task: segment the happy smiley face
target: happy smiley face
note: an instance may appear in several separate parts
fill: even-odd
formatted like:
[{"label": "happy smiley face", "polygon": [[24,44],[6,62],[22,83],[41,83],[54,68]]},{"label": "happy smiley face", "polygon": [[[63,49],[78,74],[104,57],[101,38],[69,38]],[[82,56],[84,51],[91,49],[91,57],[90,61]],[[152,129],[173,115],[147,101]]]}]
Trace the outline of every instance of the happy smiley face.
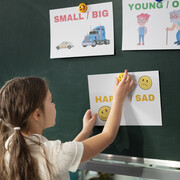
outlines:
[{"label": "happy smiley face", "polygon": [[104,121],[106,121],[110,112],[111,108],[107,106],[103,106],[99,109],[98,114],[99,118]]},{"label": "happy smiley face", "polygon": [[147,90],[150,89],[152,85],[152,81],[150,77],[146,76],[141,76],[143,77],[140,77],[138,84],[139,84],[140,88],[145,89],[143,90]]},{"label": "happy smiley face", "polygon": [[117,78],[119,82],[123,79],[124,75],[124,73],[120,73]]},{"label": "happy smiley face", "polygon": [[81,13],[85,13],[87,10],[87,5],[85,3],[81,3],[80,5],[79,3],[79,10]]}]

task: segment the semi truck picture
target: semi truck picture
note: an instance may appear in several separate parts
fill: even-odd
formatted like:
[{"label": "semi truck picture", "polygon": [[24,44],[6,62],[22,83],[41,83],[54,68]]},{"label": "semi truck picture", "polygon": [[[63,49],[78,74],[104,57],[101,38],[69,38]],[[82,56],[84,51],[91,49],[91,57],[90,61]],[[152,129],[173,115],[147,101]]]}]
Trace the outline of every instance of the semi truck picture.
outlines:
[{"label": "semi truck picture", "polygon": [[87,34],[82,42],[82,46],[84,47],[89,46],[95,47],[97,45],[101,45],[105,44],[106,45],[110,44],[110,40],[107,40],[105,37],[105,27],[103,26],[97,26],[97,27],[90,31],[88,35]]}]

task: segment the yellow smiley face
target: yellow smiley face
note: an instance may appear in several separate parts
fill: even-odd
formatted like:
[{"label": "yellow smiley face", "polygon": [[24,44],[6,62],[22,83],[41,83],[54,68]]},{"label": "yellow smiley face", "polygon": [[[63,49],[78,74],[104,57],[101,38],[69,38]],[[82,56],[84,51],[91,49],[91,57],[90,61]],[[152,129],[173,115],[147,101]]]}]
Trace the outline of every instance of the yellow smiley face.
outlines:
[{"label": "yellow smiley face", "polygon": [[85,13],[87,10],[87,5],[85,3],[81,3],[80,5],[79,3],[79,10],[81,13]]},{"label": "yellow smiley face", "polygon": [[120,73],[117,78],[119,82],[123,79],[124,75],[124,73]]},{"label": "yellow smiley face", "polygon": [[107,106],[103,106],[99,109],[98,114],[100,119],[104,121],[106,121],[110,112],[111,108]]},{"label": "yellow smiley face", "polygon": [[141,76],[143,77],[140,77],[138,84],[139,84],[140,88],[145,89],[143,90],[147,90],[150,89],[152,85],[152,81],[150,77],[146,76]]}]

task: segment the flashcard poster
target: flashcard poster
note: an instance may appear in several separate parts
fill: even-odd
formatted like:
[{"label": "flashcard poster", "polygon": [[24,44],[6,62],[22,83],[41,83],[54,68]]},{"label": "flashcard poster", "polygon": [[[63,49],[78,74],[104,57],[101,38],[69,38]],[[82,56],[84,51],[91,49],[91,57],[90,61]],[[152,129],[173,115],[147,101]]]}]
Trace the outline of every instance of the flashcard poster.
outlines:
[{"label": "flashcard poster", "polygon": [[123,0],[123,35],[122,50],[138,50],[173,49],[180,49],[180,0],[164,0],[160,2],[149,0]]},{"label": "flashcard poster", "polygon": [[87,5],[87,10],[84,14],[79,12],[78,7],[74,7],[59,9],[50,10],[50,26],[51,42],[50,57],[51,59],[56,58],[78,57],[83,56],[89,56],[110,55],[114,55],[114,33],[113,20],[113,16],[112,1],[107,3],[103,3],[97,4]]},{"label": "flashcard poster", "polygon": [[[129,73],[133,78],[135,80],[136,86],[133,91],[129,94],[124,103],[122,115],[121,125],[124,126],[162,126],[161,107],[160,95],[159,78],[159,71],[145,71],[143,72],[131,72]],[[89,96],[90,100],[90,106],[92,114],[96,113],[98,114],[96,122],[96,126],[103,126],[107,119],[112,106],[113,98],[113,90],[116,77],[120,74],[114,73],[111,74],[88,75]]]}]

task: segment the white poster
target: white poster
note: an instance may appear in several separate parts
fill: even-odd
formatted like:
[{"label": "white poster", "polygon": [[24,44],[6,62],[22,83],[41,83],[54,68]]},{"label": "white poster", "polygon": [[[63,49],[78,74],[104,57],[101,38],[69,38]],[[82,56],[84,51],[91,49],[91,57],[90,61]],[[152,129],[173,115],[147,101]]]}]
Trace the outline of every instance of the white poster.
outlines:
[{"label": "white poster", "polygon": [[50,27],[51,41],[50,58],[63,58],[72,57],[89,56],[110,55],[114,55],[114,37],[113,16],[112,1],[107,3],[103,3],[97,4],[87,5],[87,10],[85,13],[81,13],[78,9],[78,6],[74,7],[59,9],[50,10]]},{"label": "white poster", "polygon": [[[133,91],[129,94],[124,103],[122,115],[121,125],[124,126],[162,126],[161,109],[160,93],[159,80],[159,71],[146,71],[144,72],[134,72],[128,73],[133,77],[135,81],[136,85]],[[115,80],[119,73],[114,73],[112,74],[88,75],[89,94],[90,102],[90,106],[92,114],[96,113],[98,114],[96,122],[96,126],[103,126],[105,123],[109,114],[113,100],[113,91]]]},{"label": "white poster", "polygon": [[180,0],[164,0],[160,2],[149,0],[123,0],[123,37],[122,50],[138,50],[173,49],[180,49]]}]

